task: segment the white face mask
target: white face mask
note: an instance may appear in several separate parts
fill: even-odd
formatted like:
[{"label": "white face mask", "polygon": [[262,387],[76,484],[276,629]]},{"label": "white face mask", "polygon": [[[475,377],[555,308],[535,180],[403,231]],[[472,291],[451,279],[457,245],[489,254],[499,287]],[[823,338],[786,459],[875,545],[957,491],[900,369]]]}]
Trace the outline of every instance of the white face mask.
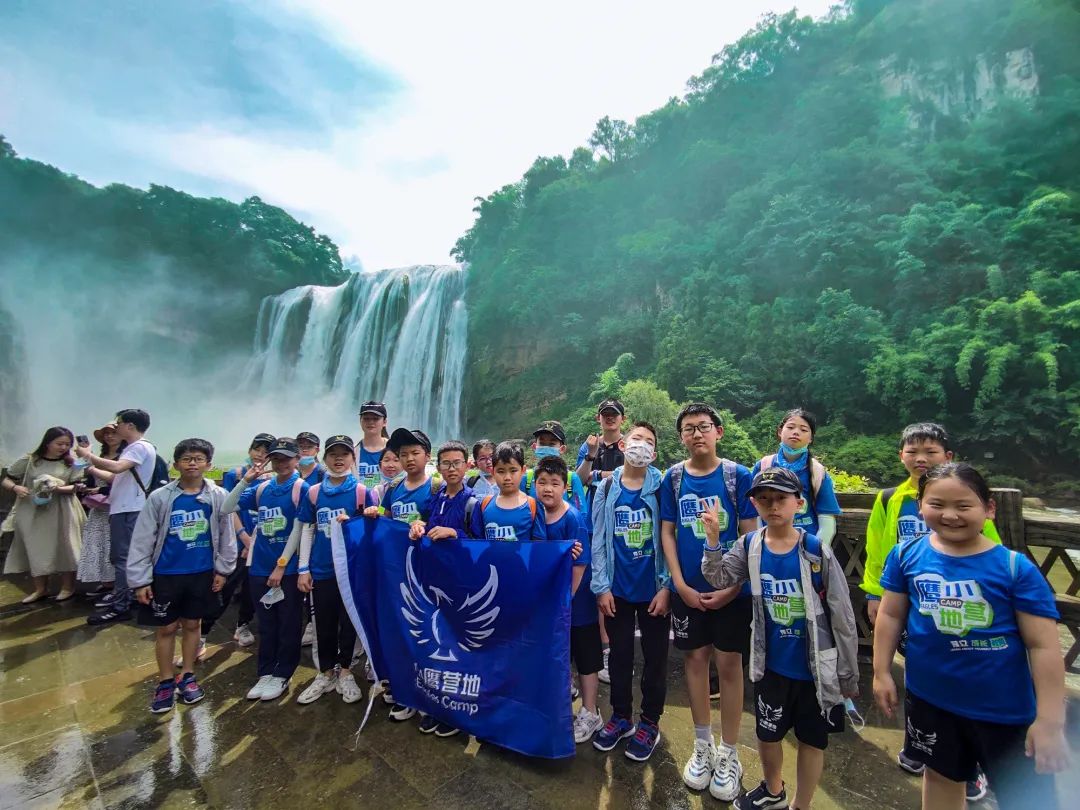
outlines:
[{"label": "white face mask", "polygon": [[624,451],[624,459],[628,465],[639,468],[647,467],[656,457],[655,450],[647,443],[643,441],[636,441],[627,444]]}]

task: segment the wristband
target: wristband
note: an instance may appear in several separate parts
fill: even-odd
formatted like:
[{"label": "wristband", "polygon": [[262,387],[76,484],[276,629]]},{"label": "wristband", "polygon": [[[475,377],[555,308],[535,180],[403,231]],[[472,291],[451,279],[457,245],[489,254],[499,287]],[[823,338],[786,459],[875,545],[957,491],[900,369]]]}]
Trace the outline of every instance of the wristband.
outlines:
[{"label": "wristband", "polygon": [[303,574],[311,572],[308,566],[303,566],[298,569],[298,573],[299,573]]},{"label": "wristband", "polygon": [[286,567],[288,562],[287,558],[282,557],[277,560],[277,566],[280,567]]}]

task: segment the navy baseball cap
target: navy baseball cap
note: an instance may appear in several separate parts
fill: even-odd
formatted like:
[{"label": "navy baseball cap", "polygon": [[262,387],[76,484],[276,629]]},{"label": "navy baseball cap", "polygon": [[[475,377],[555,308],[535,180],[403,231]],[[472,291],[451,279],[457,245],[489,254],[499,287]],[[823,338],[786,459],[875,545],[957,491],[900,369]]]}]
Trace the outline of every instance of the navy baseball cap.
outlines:
[{"label": "navy baseball cap", "polygon": [[251,442],[252,447],[259,445],[264,445],[269,448],[276,441],[276,437],[268,433],[258,433]]},{"label": "navy baseball cap", "polygon": [[297,442],[302,441],[306,441],[318,446],[321,444],[319,437],[315,434],[311,432],[302,432],[297,435],[296,440]]},{"label": "navy baseball cap", "polygon": [[367,401],[362,404],[360,410],[360,415],[369,414],[374,414],[387,419],[387,410],[384,403],[373,401]]},{"label": "navy baseball cap", "polygon": [[280,455],[288,457],[297,457],[299,453],[298,447],[296,441],[290,437],[281,437],[276,439],[270,447],[269,451],[269,455]]},{"label": "navy baseball cap", "polygon": [[342,434],[330,436],[326,441],[324,452],[327,451],[333,447],[340,446],[346,447],[351,451],[355,451],[355,444],[350,436]]},{"label": "navy baseball cap", "polygon": [[796,473],[786,468],[773,466],[759,472],[753,479],[750,491],[751,495],[762,489],[771,489],[799,496],[802,496],[802,484]]},{"label": "navy baseball cap", "polygon": [[625,409],[622,403],[617,398],[610,398],[602,401],[597,408],[597,413],[600,414],[608,410],[615,410],[620,416],[625,416]]},{"label": "navy baseball cap", "polygon": [[556,437],[560,444],[565,445],[566,441],[565,432],[560,422],[552,420],[548,420],[541,423],[539,427],[533,432],[533,436],[536,437],[543,433],[550,433]]},{"label": "navy baseball cap", "polygon": [[422,431],[418,429],[411,430],[404,428],[398,428],[393,431],[386,445],[396,456],[402,447],[412,445],[421,445],[430,455],[432,445],[427,435]]}]

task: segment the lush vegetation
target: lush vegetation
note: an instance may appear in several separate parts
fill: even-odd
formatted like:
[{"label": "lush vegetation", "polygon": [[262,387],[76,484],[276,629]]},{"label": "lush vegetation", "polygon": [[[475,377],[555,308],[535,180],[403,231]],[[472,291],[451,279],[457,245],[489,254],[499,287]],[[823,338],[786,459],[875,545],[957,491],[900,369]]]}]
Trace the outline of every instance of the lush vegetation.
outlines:
[{"label": "lush vegetation", "polygon": [[571,157],[540,157],[520,180],[478,200],[476,224],[455,245],[454,256],[470,263],[470,372],[464,400],[470,426],[497,434],[524,433],[539,416],[562,416],[578,434],[587,430],[597,392],[618,390],[652,416],[669,414],[678,403],[701,398],[728,409],[746,428],[740,452],[771,449],[777,413],[796,404],[816,410],[826,423],[817,442],[828,463],[879,483],[897,477],[895,435],[908,420],[942,419],[958,439],[961,451],[1001,472],[1033,478],[1072,470],[1080,459],[1080,49],[1080,10],[1067,0],[850,0],[825,20],[770,15],[689,82],[687,94],[631,123],[606,118]]}]

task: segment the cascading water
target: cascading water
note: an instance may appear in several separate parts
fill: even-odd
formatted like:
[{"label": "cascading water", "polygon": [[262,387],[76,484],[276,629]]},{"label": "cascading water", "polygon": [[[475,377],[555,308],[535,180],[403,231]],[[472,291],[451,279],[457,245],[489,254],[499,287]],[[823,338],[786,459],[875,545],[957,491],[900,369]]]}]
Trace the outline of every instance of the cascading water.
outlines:
[{"label": "cascading water", "polygon": [[457,437],[460,429],[460,397],[465,366],[467,318],[464,300],[465,272],[457,266],[422,266],[358,273],[338,287],[301,286],[263,301],[258,317],[254,356],[247,370],[247,382],[264,397],[306,401],[324,424],[331,415],[347,428],[355,427],[359,403],[372,399],[386,402],[391,426],[421,427],[435,442]]}]

